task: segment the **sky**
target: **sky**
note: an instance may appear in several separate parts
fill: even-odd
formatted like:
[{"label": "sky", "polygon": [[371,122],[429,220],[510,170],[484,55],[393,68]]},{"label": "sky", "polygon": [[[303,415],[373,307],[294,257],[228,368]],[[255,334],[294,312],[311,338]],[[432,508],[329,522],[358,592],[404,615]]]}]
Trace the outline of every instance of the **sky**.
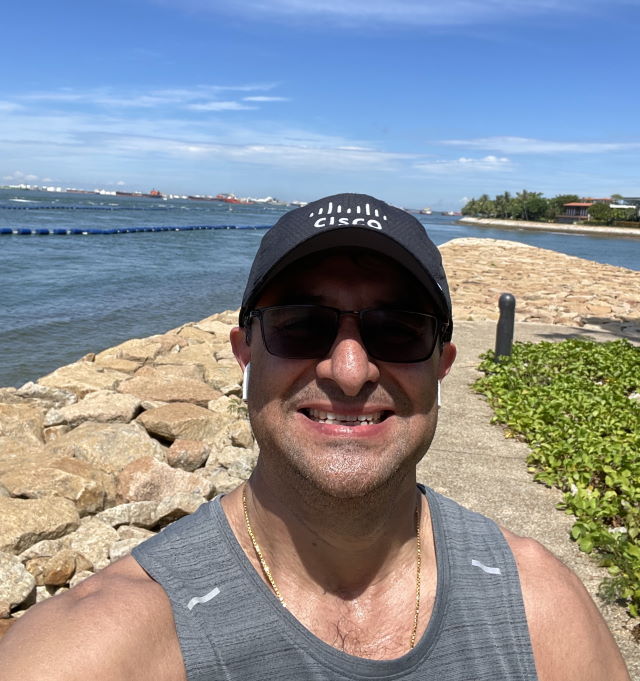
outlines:
[{"label": "sky", "polygon": [[81,188],[211,195],[221,193],[306,201],[344,191],[365,192],[405,207],[457,210],[471,197],[526,190],[553,196],[572,192],[581,196],[640,196],[640,89],[638,85],[640,0],[213,0],[31,1],[6,3],[2,11],[0,103],[0,184],[31,184]]}]

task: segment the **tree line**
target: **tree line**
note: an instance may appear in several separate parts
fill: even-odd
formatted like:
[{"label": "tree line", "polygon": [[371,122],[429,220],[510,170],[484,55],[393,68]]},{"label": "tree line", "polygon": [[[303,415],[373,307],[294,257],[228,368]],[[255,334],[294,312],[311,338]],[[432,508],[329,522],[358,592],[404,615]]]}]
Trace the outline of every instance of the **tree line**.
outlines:
[{"label": "tree line", "polygon": [[[531,192],[524,190],[513,195],[508,192],[497,195],[492,200],[486,193],[479,197],[470,199],[462,209],[462,214],[466,216],[533,221],[553,221],[565,213],[564,203],[585,201],[575,194],[563,194],[550,198],[546,198],[539,192]],[[613,208],[607,203],[595,203],[589,209],[590,222],[601,224],[612,224],[619,221],[633,221],[638,222],[639,218],[637,209],[630,206],[628,210]],[[613,194],[612,201],[621,199],[621,195]]]}]

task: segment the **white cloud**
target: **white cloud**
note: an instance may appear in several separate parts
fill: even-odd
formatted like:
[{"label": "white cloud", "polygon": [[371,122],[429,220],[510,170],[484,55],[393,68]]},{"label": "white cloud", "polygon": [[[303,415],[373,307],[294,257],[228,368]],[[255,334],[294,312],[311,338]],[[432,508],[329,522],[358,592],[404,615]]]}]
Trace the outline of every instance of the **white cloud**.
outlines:
[{"label": "white cloud", "polygon": [[[190,88],[152,89],[145,92],[136,91],[116,90],[112,88],[96,88],[85,90],[77,90],[68,88],[51,91],[37,92],[16,96],[16,102],[0,102],[0,111],[12,108],[20,108],[21,104],[46,103],[64,106],[82,105],[108,109],[148,109],[173,107],[177,109],[184,109],[206,111],[222,111],[241,110],[250,108],[241,101],[249,101],[259,103],[268,103],[278,101],[288,101],[285,97],[253,95],[242,97],[240,101],[229,101],[228,94],[233,92],[246,93],[270,91],[277,86],[273,83],[258,83],[223,86],[211,85],[194,86]],[[225,99],[219,98],[227,94]]]},{"label": "white cloud", "polygon": [[0,101],[0,112],[11,112],[20,110],[22,107],[18,104],[14,102],[6,101]]},{"label": "white cloud", "polygon": [[270,96],[249,96],[243,98],[243,101],[258,102],[280,102],[289,101],[289,99],[284,97]]},{"label": "white cloud", "polygon": [[189,11],[224,12],[236,15],[241,12],[253,18],[258,17],[262,20],[291,20],[298,21],[313,18],[321,18],[344,24],[361,26],[363,22],[416,26],[415,24],[437,26],[466,25],[481,22],[503,22],[510,19],[537,16],[556,16],[560,14],[580,14],[598,8],[609,13],[614,5],[639,5],[639,0],[482,0],[395,0],[391,2],[387,0],[249,0],[239,3],[228,0],[182,0],[178,3],[174,0],[155,0],[157,4],[169,5]]},{"label": "white cloud", "polygon": [[198,103],[189,105],[186,108],[193,111],[214,112],[225,111],[250,110],[256,108],[245,105],[239,102],[231,101],[213,101],[211,102]]},{"label": "white cloud", "polygon": [[512,164],[510,160],[506,157],[498,157],[493,155],[489,155],[482,158],[475,158],[461,157],[457,159],[449,160],[437,160],[433,161],[416,163],[415,168],[431,174],[460,174],[482,172],[480,173],[493,172],[502,172],[511,170]]},{"label": "white cloud", "polygon": [[487,150],[510,154],[579,154],[602,153],[640,149],[640,142],[574,142],[542,140],[530,138],[510,136],[497,136],[493,137],[464,140],[443,140],[439,144],[475,149]]},{"label": "white cloud", "polygon": [[16,171],[10,175],[4,176],[3,179],[7,181],[24,182],[30,182],[38,180],[40,178],[34,174],[25,173],[21,171]]}]

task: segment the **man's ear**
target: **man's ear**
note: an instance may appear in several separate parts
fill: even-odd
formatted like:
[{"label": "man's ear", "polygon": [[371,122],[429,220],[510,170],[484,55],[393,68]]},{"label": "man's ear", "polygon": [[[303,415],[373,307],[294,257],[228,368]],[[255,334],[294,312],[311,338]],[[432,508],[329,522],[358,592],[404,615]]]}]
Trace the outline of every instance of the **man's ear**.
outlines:
[{"label": "man's ear", "polygon": [[440,353],[438,371],[438,379],[441,380],[449,373],[457,354],[457,348],[451,341],[444,344]]},{"label": "man's ear", "polygon": [[250,362],[251,354],[251,347],[247,344],[245,330],[239,327],[234,327],[230,333],[230,340],[233,352],[235,357],[243,371],[248,363]]}]

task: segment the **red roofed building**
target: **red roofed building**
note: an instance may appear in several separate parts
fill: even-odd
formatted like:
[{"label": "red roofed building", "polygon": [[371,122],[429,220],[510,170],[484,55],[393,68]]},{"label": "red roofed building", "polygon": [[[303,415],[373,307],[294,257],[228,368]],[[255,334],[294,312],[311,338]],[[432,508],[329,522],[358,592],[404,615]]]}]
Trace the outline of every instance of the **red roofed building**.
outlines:
[{"label": "red roofed building", "polygon": [[596,203],[604,203],[609,205],[613,199],[609,198],[586,198],[579,202],[571,202],[564,204],[563,203],[564,213],[557,218],[558,222],[567,222],[572,223],[574,222],[585,221],[589,219],[589,208]]}]

